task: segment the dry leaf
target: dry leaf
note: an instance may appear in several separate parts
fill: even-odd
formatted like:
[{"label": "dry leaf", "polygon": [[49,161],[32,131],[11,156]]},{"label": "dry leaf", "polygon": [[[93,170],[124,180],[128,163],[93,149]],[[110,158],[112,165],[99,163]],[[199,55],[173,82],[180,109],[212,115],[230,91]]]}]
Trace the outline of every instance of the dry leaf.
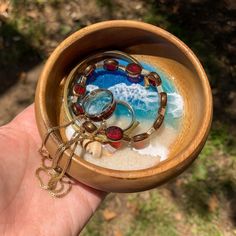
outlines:
[{"label": "dry leaf", "polygon": [[20,82],[25,83],[27,79],[27,73],[25,72],[21,72],[19,76],[19,78]]},{"label": "dry leaf", "polygon": [[208,202],[208,206],[210,211],[213,212],[218,208],[219,204],[219,202],[216,196],[217,195],[212,195],[209,200]]},{"label": "dry leaf", "polygon": [[129,202],[128,203],[127,201],[126,206],[130,211],[132,214],[137,214],[138,210],[137,204]]},{"label": "dry leaf", "polygon": [[114,230],[114,236],[123,236],[122,232],[119,230]]},{"label": "dry leaf", "polygon": [[174,216],[174,217],[177,221],[181,221],[182,219],[182,214],[180,213],[176,213]]},{"label": "dry leaf", "polygon": [[103,212],[103,216],[106,221],[109,221],[113,219],[117,216],[117,213],[108,209],[105,209]]},{"label": "dry leaf", "polygon": [[36,19],[38,16],[37,12],[33,10],[32,11],[28,11],[27,14],[28,16],[34,19]]},{"label": "dry leaf", "polygon": [[4,2],[0,2],[0,13],[5,12],[8,10],[9,5],[9,1],[2,1]]},{"label": "dry leaf", "polygon": [[140,194],[140,195],[142,198],[143,199],[146,201],[148,201],[149,200],[151,196],[150,191],[145,191]]},{"label": "dry leaf", "polygon": [[10,7],[10,2],[8,1],[2,1],[4,2],[0,2],[0,18],[5,19],[9,17],[8,13],[9,5]]},{"label": "dry leaf", "polygon": [[183,179],[182,178],[178,178],[178,180],[177,178],[175,182],[176,186],[176,187],[180,187],[183,183]]}]

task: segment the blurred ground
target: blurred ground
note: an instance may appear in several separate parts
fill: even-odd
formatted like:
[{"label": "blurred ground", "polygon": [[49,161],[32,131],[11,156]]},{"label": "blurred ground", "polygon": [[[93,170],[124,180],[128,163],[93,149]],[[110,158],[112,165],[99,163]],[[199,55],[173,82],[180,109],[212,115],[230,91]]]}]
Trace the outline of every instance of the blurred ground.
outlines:
[{"label": "blurred ground", "polygon": [[208,141],[198,160],[181,176],[161,188],[134,194],[110,194],[107,199],[83,231],[83,236],[98,235],[118,236],[127,235],[159,235],[163,236],[186,235],[204,235],[208,236],[227,235],[231,236],[236,235],[236,108],[236,67],[235,63],[236,41],[234,34],[236,26],[236,6],[235,1],[185,0],[159,0],[134,0],[130,1],[122,0],[79,0],[75,1],[55,0],[14,0],[10,1],[0,0],[0,124],[4,124],[10,120],[25,107],[33,102],[36,84],[44,63],[46,59],[57,45],[61,41],[71,33],[85,26],[99,21],[111,19],[131,19],[145,21],[165,28],[187,43],[200,59],[207,72],[212,88],[214,99],[214,118],[212,130]]}]

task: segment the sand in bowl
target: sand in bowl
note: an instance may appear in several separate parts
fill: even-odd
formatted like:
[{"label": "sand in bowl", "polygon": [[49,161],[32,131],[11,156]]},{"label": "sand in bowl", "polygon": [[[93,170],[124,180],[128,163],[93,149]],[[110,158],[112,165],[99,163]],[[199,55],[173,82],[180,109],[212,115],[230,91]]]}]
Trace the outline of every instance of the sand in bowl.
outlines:
[{"label": "sand in bowl", "polygon": [[[96,165],[107,168],[118,170],[135,170],[148,168],[157,164],[161,161],[165,160],[168,156],[170,146],[176,138],[178,133],[177,130],[172,127],[167,125],[163,125],[155,134],[153,134],[149,140],[149,145],[142,149],[135,149],[126,145],[128,144],[126,142],[123,147],[110,154],[103,148],[103,152],[101,157],[96,158],[88,153],[83,151],[82,150],[81,146],[78,146],[75,151],[78,156],[83,158],[87,161]],[[70,125],[66,130],[66,135],[68,139],[73,135],[74,129]],[[147,130],[151,126],[152,122],[147,122],[141,125],[143,127],[137,130]]]}]

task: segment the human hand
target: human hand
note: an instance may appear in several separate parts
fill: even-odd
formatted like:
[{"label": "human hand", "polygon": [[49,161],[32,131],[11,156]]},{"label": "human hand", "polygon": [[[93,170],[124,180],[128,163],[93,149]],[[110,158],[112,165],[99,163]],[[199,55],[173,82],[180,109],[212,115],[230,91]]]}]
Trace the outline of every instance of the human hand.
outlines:
[{"label": "human hand", "polygon": [[21,113],[11,122],[4,126],[0,127],[0,235],[27,235],[59,236],[78,235],[78,234],[101,202],[101,200],[105,197],[106,193],[93,189],[78,182],[74,185],[70,193],[64,197],[59,199],[53,198],[48,192],[41,189],[37,180],[34,175],[35,171],[40,165],[41,155],[37,152],[41,144],[41,139],[38,132],[34,115],[34,107],[32,105]]}]

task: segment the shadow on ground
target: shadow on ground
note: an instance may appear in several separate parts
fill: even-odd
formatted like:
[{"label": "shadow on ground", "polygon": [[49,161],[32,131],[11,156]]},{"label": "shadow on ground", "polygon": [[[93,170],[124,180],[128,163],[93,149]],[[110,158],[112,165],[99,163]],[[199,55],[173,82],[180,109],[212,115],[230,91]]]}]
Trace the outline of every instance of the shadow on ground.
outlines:
[{"label": "shadow on ground", "polygon": [[214,100],[214,120],[219,120],[235,128],[231,131],[236,135],[235,123],[236,119],[236,80],[234,79],[236,75],[236,59],[235,55],[236,51],[236,39],[234,35],[236,24],[236,4],[232,1],[225,1],[221,0],[217,1],[211,0],[205,0],[201,1],[197,0],[192,1],[186,0],[163,0],[161,1],[149,0],[149,2],[152,6],[151,12],[147,20],[149,22],[155,24],[160,25],[160,14],[163,16],[161,20],[165,28],[181,39],[192,48],[194,52],[198,55],[205,68],[211,83]]},{"label": "shadow on ground", "polygon": [[8,89],[16,84],[20,80],[24,80],[24,74],[34,67],[42,61],[42,53],[35,48],[31,46],[27,39],[22,35],[10,24],[5,23],[0,21],[0,36],[1,34],[0,41],[0,80],[1,84],[0,89],[0,96],[4,94]]},{"label": "shadow on ground", "polygon": [[[212,89],[214,105],[214,114],[213,131],[223,126],[221,131],[225,132],[227,137],[233,136],[236,137],[236,82],[235,78],[236,74],[236,39],[234,35],[236,24],[236,5],[233,1],[193,0],[195,1],[183,0],[164,0],[160,1],[154,0],[148,0],[151,6],[150,13],[146,20],[148,22],[157,25],[162,26],[185,42],[196,54],[204,66],[210,81]],[[166,186],[172,193],[173,198],[179,206],[189,214],[196,214],[207,220],[212,216],[212,208],[220,206],[229,212],[229,217],[235,227],[236,223],[236,186],[234,170],[235,170],[235,151],[231,156],[223,155],[223,157],[214,156],[214,153],[208,153],[204,158],[200,158],[184,175]],[[223,144],[227,147],[235,149],[235,144],[230,138]],[[221,150],[213,140],[212,145]],[[201,176],[196,176],[197,170]],[[219,138],[214,141],[221,140]],[[224,153],[229,153],[228,150]]]},{"label": "shadow on ground", "polygon": [[[236,183],[232,175],[225,176],[222,170],[218,170],[210,173],[206,179],[192,179],[185,183],[179,185],[179,181],[175,181],[167,184],[167,188],[171,191],[173,199],[175,200],[176,204],[180,206],[189,216],[193,215],[197,215],[201,218],[209,222],[214,214],[211,213],[215,213],[221,208],[227,210],[229,218],[234,226],[236,226],[236,206],[235,202],[236,196]],[[190,169],[189,172],[194,169]]]}]

